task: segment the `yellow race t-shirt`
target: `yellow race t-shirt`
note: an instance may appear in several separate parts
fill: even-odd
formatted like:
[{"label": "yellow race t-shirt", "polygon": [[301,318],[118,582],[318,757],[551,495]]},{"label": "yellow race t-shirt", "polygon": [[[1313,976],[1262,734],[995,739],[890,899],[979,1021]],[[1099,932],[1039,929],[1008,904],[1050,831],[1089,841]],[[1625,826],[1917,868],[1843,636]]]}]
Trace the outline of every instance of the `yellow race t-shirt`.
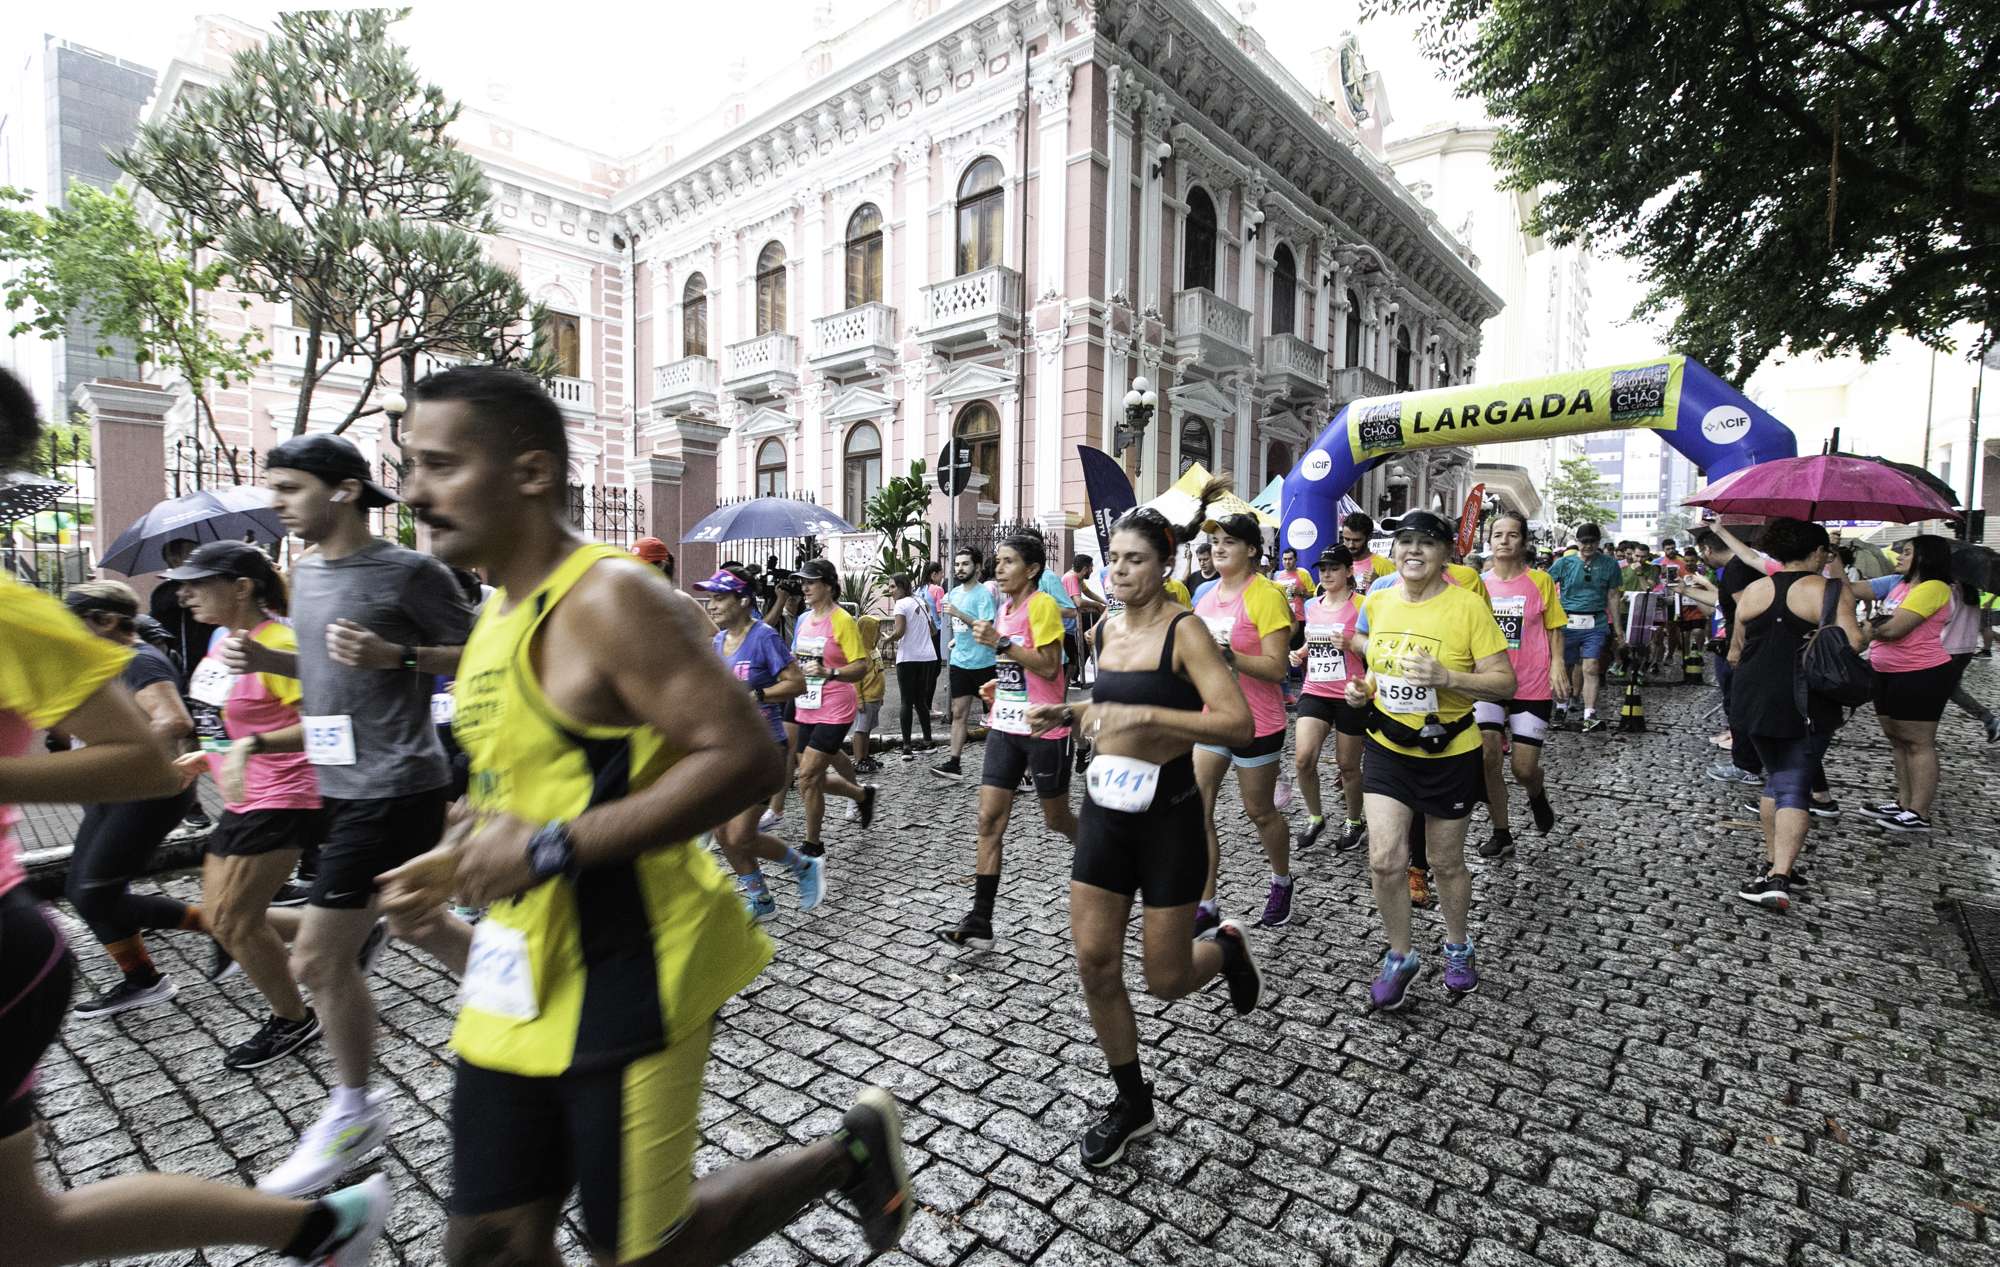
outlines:
[{"label": "yellow race t-shirt", "polygon": [[1175,578],[1168,578],[1164,583],[1164,589],[1168,596],[1184,609],[1192,609],[1193,603],[1187,587],[1179,580]]},{"label": "yellow race t-shirt", "polygon": [[[1472,711],[1473,700],[1460,692],[1415,686],[1401,678],[1400,657],[1420,650],[1427,651],[1449,670],[1469,673],[1478,660],[1507,651],[1507,643],[1482,592],[1454,584],[1420,603],[1409,603],[1400,584],[1372,593],[1367,603],[1369,676],[1376,688],[1375,707],[1415,730],[1434,712],[1440,722],[1450,723]],[[1394,751],[1416,757],[1451,756],[1479,749],[1481,740],[1476,727],[1468,726],[1454,737],[1443,752],[1434,754],[1390,742],[1377,733],[1372,737]]]}]

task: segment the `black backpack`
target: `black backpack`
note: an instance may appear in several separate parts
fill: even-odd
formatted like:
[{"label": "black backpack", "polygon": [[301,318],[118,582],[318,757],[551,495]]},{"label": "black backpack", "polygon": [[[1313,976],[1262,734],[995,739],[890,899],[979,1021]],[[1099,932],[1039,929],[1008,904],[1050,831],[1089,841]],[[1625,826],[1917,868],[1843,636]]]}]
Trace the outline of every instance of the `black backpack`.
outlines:
[{"label": "black backpack", "polygon": [[1871,665],[1856,651],[1834,621],[1837,604],[1845,595],[1844,582],[1828,580],[1819,626],[1807,637],[1801,657],[1801,678],[1806,691],[1849,708],[1868,702],[1874,697],[1875,675]]}]

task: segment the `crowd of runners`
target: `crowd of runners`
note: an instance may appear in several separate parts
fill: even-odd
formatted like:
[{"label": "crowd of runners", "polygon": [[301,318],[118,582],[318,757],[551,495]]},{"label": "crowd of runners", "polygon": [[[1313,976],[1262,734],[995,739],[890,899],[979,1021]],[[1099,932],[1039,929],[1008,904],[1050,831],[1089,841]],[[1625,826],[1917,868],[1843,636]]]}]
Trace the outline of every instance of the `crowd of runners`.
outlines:
[{"label": "crowd of runners", "polygon": [[[1145,990],[1165,1000],[1216,987],[1238,1015],[1263,1003],[1257,939],[1283,935],[1301,897],[1294,853],[1364,853],[1383,943],[1366,1006],[1404,1009],[1425,966],[1414,911],[1436,907],[1443,997],[1479,988],[1466,848],[1477,807],[1487,807],[1477,856],[1495,866],[1517,852],[1509,775],[1539,836],[1559,826],[1544,762],[1553,733],[1605,731],[1608,682],[1646,680],[1712,648],[1730,726],[1711,776],[1757,788],[1766,849],[1739,896],[1780,911],[1802,885],[1811,819],[1836,814],[1821,763],[1846,710],[1799,685],[1820,631],[1870,658],[1875,710],[1894,753],[1894,795],[1860,808],[1893,834],[1930,831],[1939,716],[1954,697],[2000,734],[1958,679],[1993,640],[1990,597],[1954,580],[1947,543],[1922,535],[1904,545],[1896,575],[1853,577],[1824,528],[1782,519],[1753,544],[1718,526],[1655,550],[1582,525],[1559,554],[1537,544],[1524,515],[1493,515],[1472,560],[1457,557],[1458,526],[1420,509],[1381,526],[1355,513],[1317,558],[1274,552],[1256,516],[1209,513],[1225,488],[1211,483],[1186,523],[1139,508],[1112,525],[1107,556],[1058,558],[1032,529],[889,581],[890,615],[849,611],[833,564],[725,563],[707,578],[678,578],[671,548],[650,537],[629,551],[583,540],[568,523],[564,418],[533,378],[508,370],[463,366],[419,381],[405,425],[403,501],[428,533],[425,553],[371,536],[367,514],[392,500],[345,439],[298,436],[267,455],[267,482],[285,529],[305,547],[282,574],[264,549],[228,540],[170,551],[171,624],[114,581],[73,586],[62,601],[7,583],[0,595],[0,1227],[12,1262],[78,1262],[214,1244],[264,1245],[299,1263],[362,1264],[395,1198],[384,1177],[337,1188],[386,1138],[369,975],[391,936],[408,940],[459,976],[448,1259],[463,1264],[554,1262],[557,1224],[572,1194],[600,1262],[725,1263],[830,1193],[848,1203],[876,1251],[895,1245],[912,1211],[895,1098],[866,1087],[829,1137],[694,1178],[701,1082],[717,1012],[779,953],[763,927],[779,910],[765,867],[786,874],[800,911],[834,906],[843,859],[829,798],[865,833],[875,816],[873,729],[894,676],[903,751],[949,788],[979,764],[971,907],[936,933],[958,954],[1004,953],[1008,912],[1058,895],[1001,890],[1008,835],[1048,828],[1072,847],[1068,911],[1080,988],[1109,1076],[1106,1111],[1081,1133],[1080,1161],[1109,1167],[1156,1124],[1123,957],[1137,900]],[[324,1040],[335,1079],[319,1116],[252,1189],[152,1173],[52,1193],[34,1173],[33,1069],[63,1026],[168,1003],[178,987],[149,957],[148,935],[205,937],[212,981],[241,972],[269,1010],[224,1056],[229,1070],[258,1069]],[[10,821],[25,802],[85,803],[67,896],[116,969],[117,984],[70,1006],[77,968],[50,913],[29,895]],[[220,794],[195,904],[131,890],[160,844],[194,814],[203,778]],[[1224,892],[1218,805],[1230,776],[1269,873],[1256,892]],[[37,435],[33,402],[12,378],[0,382],[0,468],[19,460]]]}]

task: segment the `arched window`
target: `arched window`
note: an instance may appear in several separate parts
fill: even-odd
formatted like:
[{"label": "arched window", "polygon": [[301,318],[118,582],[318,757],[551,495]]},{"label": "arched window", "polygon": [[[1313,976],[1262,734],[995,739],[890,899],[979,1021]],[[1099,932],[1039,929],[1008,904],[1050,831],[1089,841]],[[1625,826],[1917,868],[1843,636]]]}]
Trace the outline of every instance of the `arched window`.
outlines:
[{"label": "arched window", "polygon": [[969,404],[961,410],[955,424],[956,443],[970,450],[970,466],[975,475],[983,475],[985,480],[979,494],[985,499],[997,501],[998,493],[1000,427],[997,414],[992,406],[983,401]]},{"label": "arched window", "polygon": [[755,277],[756,318],[755,333],[759,335],[783,332],[786,327],[786,298],[785,253],[781,243],[774,241],[764,247],[758,258]]},{"label": "arched window", "polygon": [[757,448],[755,471],[755,495],[759,497],[782,497],[788,494],[788,470],[786,452],[782,442],[774,438],[767,438]]},{"label": "arched window", "polygon": [[1181,432],[1181,453],[1176,477],[1186,473],[1191,466],[1198,462],[1214,472],[1213,440],[1211,428],[1203,418],[1191,415],[1183,422]]},{"label": "arched window", "polygon": [[1213,291],[1216,285],[1216,264],[1218,235],[1216,211],[1211,197],[1199,187],[1193,187],[1189,193],[1183,245],[1182,289],[1204,288]]},{"label": "arched window", "polygon": [[707,296],[705,278],[700,272],[691,275],[684,287],[682,303],[683,357],[704,356],[708,355],[707,334]]},{"label": "arched window", "polygon": [[1273,254],[1273,276],[1271,300],[1271,330],[1274,335],[1295,333],[1297,284],[1295,257],[1288,246],[1279,243]]},{"label": "arched window", "polygon": [[874,204],[864,204],[849,219],[846,236],[846,308],[853,308],[865,303],[881,301],[883,293],[883,264],[884,238],[881,213]]},{"label": "arched window", "polygon": [[1399,326],[1395,337],[1394,370],[1395,385],[1398,391],[1408,391],[1412,389],[1412,351],[1410,331],[1407,326]]},{"label": "arched window", "polygon": [[1351,368],[1359,365],[1362,333],[1361,305],[1358,294],[1350,288],[1344,291],[1348,306],[1343,353],[1343,368]]},{"label": "arched window", "polygon": [[859,525],[864,520],[868,502],[880,488],[882,480],[882,452],[879,432],[873,424],[864,422],[854,426],[847,436],[843,463],[844,477],[844,513],[849,522]]},{"label": "arched window", "polygon": [[1004,199],[999,162],[991,157],[982,157],[972,164],[963,175],[958,185],[956,273],[962,275],[1001,263]]},{"label": "arched window", "polygon": [[1294,460],[1290,446],[1282,441],[1273,440],[1268,443],[1266,454],[1266,469],[1265,480],[1286,475],[1291,470]]}]

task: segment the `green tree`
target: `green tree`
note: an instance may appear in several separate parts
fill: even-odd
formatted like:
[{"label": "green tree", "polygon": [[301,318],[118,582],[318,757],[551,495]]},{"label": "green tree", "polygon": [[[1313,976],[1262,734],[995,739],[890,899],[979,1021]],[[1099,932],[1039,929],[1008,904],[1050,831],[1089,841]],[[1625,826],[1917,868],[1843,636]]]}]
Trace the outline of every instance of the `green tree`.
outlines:
[{"label": "green tree", "polygon": [[1739,385],[1773,351],[1878,354],[1895,331],[1948,350],[1956,322],[2000,332],[2000,137],[1991,94],[2000,30],[1992,5],[1974,0],[1739,0],[1733,3],[1620,3],[1615,0],[1372,0],[1367,11],[1419,13],[1424,46],[1460,95],[1477,98],[1502,128],[1494,153],[1510,188],[1540,195],[1531,226],[1557,243],[1602,239],[1638,262],[1650,291],[1639,312],[1672,316],[1672,343]]},{"label": "green tree", "polygon": [[0,186],[0,261],[19,266],[6,283],[5,302],[18,317],[9,332],[15,336],[32,333],[51,340],[74,334],[86,318],[104,341],[96,349],[103,356],[117,353],[112,339],[126,340],[136,361],[176,375],[191,393],[197,416],[225,449],[212,407],[213,392],[247,381],[255,365],[268,357],[254,332],[227,337],[210,325],[203,296],[224,286],[227,268],[220,260],[200,265],[184,242],[146,225],[126,189],[101,190],[78,181],[69,190],[66,206],[37,211],[25,192]]},{"label": "green tree", "polygon": [[338,367],[361,368],[366,381],[336,432],[369,413],[371,392],[390,366],[407,382],[422,352],[517,363],[533,353],[527,297],[513,273],[484,259],[478,235],[494,232],[484,172],[447,135],[461,107],[419,76],[405,49],[390,39],[389,28],[405,11],[331,10],[283,14],[270,41],[237,54],[229,76],[212,90],[184,97],[165,121],[144,126],[119,163],[198,249],[214,251],[238,288],[286,304],[307,337],[293,433],[304,432],[317,387]]},{"label": "green tree", "polygon": [[1584,457],[1571,457],[1562,460],[1545,494],[1544,503],[1553,507],[1556,521],[1571,528],[1585,520],[1604,525],[1618,520],[1618,513],[1604,504],[1615,492]]},{"label": "green tree", "polygon": [[870,584],[884,586],[890,576],[904,572],[918,580],[930,556],[929,532],[922,530],[931,499],[931,488],[926,478],[927,463],[920,459],[912,462],[906,475],[890,477],[866,503],[863,527],[882,536],[877,559],[869,571]]}]

